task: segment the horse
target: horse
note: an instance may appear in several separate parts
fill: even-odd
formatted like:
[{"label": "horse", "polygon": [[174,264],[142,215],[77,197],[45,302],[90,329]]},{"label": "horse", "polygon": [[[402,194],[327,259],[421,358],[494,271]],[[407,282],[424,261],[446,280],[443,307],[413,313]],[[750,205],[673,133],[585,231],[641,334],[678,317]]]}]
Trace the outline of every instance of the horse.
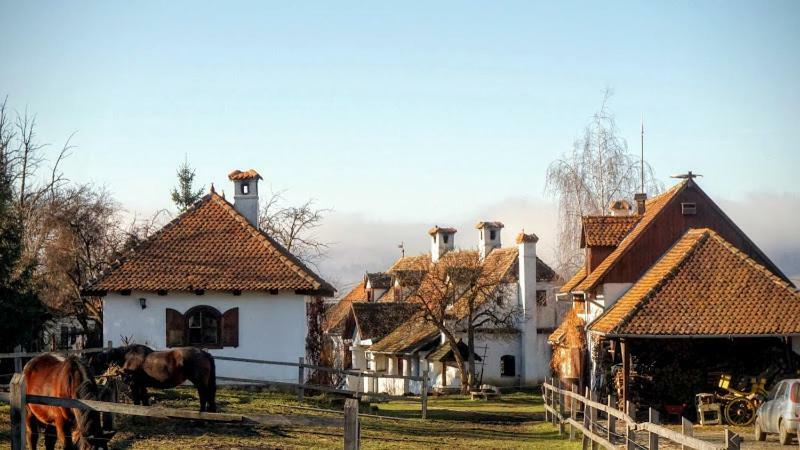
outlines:
[{"label": "horse", "polygon": [[[108,443],[115,433],[114,431],[105,432],[101,429],[100,414],[96,411],[43,405],[28,403],[26,407],[26,432],[27,448],[36,449],[40,428],[44,428],[44,440],[46,450],[54,450],[57,439],[61,441],[65,450],[75,450],[108,449]],[[85,365],[76,358],[63,356],[53,353],[45,353],[35,357],[26,364],[23,371],[27,395],[35,395],[92,400],[98,400],[98,388]]]},{"label": "horse", "polygon": [[144,345],[134,344],[107,350],[93,355],[88,362],[97,375],[113,363],[119,365],[123,372],[123,380],[129,385],[134,404],[150,405],[146,387],[167,388],[175,387],[189,380],[197,388],[200,400],[200,412],[217,410],[215,399],[216,387],[215,362],[213,356],[203,350],[193,347],[181,347],[163,351],[156,351]]}]

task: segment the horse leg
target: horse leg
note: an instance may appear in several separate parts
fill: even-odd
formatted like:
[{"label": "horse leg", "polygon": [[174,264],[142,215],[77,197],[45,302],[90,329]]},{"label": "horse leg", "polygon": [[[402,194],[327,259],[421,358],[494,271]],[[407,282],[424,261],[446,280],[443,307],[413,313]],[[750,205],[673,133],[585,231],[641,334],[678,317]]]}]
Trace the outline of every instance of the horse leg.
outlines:
[{"label": "horse leg", "polygon": [[60,440],[63,444],[63,450],[77,450],[72,438],[72,427],[63,419],[59,417],[55,422],[58,440]]},{"label": "horse leg", "polygon": [[150,404],[146,386],[142,383],[139,387],[139,390],[140,388],[139,395],[143,406],[149,406]]},{"label": "horse leg", "polygon": [[35,450],[38,442],[39,428],[40,423],[33,415],[30,411],[27,411],[26,418],[26,435],[27,447],[32,450]]},{"label": "horse leg", "polygon": [[57,431],[55,426],[51,425],[47,425],[44,430],[45,434],[44,438],[45,446],[45,450],[54,450],[56,445],[57,439]]}]

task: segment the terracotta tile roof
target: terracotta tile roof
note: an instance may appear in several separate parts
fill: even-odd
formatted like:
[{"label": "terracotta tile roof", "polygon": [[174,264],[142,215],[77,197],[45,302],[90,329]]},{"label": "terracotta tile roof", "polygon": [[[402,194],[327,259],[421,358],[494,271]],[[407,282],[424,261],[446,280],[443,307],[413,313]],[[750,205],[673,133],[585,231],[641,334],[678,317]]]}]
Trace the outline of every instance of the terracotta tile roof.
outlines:
[{"label": "terracotta tile roof", "polygon": [[483,229],[484,227],[497,228],[504,228],[504,224],[502,222],[496,221],[481,221],[476,224],[475,228],[478,229]]},{"label": "terracotta tile roof", "polygon": [[600,246],[616,247],[641,219],[641,216],[587,216],[582,218],[581,248]]},{"label": "terracotta tile roof", "polygon": [[590,330],[615,336],[718,336],[763,335],[787,335],[800,334],[800,293],[787,282],[739,250],[710,229],[691,229],[656,263],[608,310],[590,325]]},{"label": "terracotta tile roof", "polygon": [[430,263],[431,259],[430,254],[422,254],[424,255],[406,256],[399,259],[386,271],[393,274],[403,271],[414,271]]},{"label": "terracotta tile roof", "polygon": [[428,231],[429,236],[430,235],[434,235],[438,233],[438,232],[451,233],[455,233],[458,231],[454,228],[448,227],[440,227],[436,225]]},{"label": "terracotta tile roof", "polygon": [[431,341],[439,338],[440,333],[435,325],[431,324],[418,315],[408,320],[401,324],[382,339],[376,344],[370,346],[370,351],[381,353],[409,353],[423,345]]},{"label": "terracotta tile roof", "polygon": [[392,283],[392,278],[391,273],[379,272],[377,273],[367,273],[365,277],[370,283],[371,288],[376,289],[387,289],[391,287]]},{"label": "terracotta tile roof", "polygon": [[603,277],[623,255],[625,255],[639,235],[650,226],[650,225],[663,209],[688,183],[688,179],[677,184],[665,192],[646,201],[645,213],[640,217],[640,221],[636,225],[618,245],[616,249],[597,266],[574,290],[584,292],[593,289]]},{"label": "terracotta tile roof", "polygon": [[586,278],[586,267],[584,264],[573,276],[573,277],[569,280],[560,288],[559,293],[569,293],[579,284]]},{"label": "terracotta tile roof", "polygon": [[[429,353],[425,359],[429,361],[442,362],[456,362],[452,346],[449,342],[445,342]],[[458,350],[464,360],[466,361],[469,354],[468,345],[461,340],[460,339],[457,343]],[[475,361],[482,361],[479,355],[475,354]]]},{"label": "terracotta tile roof", "polygon": [[337,334],[341,334],[344,328],[345,320],[350,312],[352,303],[365,302],[368,300],[364,280],[352,288],[352,290],[328,310],[325,316],[325,322],[322,327],[326,333]]},{"label": "terracotta tile roof", "polygon": [[371,339],[375,344],[405,321],[414,316],[418,309],[417,305],[402,303],[353,303],[351,306],[356,326],[362,339]]},{"label": "terracotta tile roof", "polygon": [[253,179],[263,179],[254,169],[251,169],[246,171],[235,170],[231,172],[228,176],[229,180],[233,181]]},{"label": "terracotta tile roof", "polygon": [[526,243],[537,243],[539,239],[534,233],[531,233],[527,234],[523,232],[522,232],[517,235],[515,241],[517,244]]},{"label": "terracotta tile roof", "polygon": [[331,296],[334,288],[317,275],[270,237],[253,226],[222,197],[212,192],[131,251],[100,278],[87,286],[87,291],[96,292],[130,290],[154,291],[161,290],[175,291],[218,290],[263,291],[276,289],[316,291]]}]

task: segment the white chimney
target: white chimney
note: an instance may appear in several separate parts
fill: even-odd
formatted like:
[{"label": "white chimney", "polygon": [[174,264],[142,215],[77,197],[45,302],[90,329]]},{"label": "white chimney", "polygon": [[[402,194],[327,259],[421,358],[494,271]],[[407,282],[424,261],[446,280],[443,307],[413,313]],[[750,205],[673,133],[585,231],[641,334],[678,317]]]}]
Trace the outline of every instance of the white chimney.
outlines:
[{"label": "white chimney", "polygon": [[258,227],[259,204],[258,189],[258,181],[262,178],[255,170],[251,169],[246,171],[235,170],[228,175],[229,180],[234,181],[234,208],[254,226]]},{"label": "white chimney", "polygon": [[476,225],[476,229],[478,229],[479,237],[479,250],[481,259],[483,259],[494,249],[501,247],[501,229],[505,226],[500,222],[495,222],[480,222]]},{"label": "white chimney", "polygon": [[428,233],[431,237],[431,260],[436,263],[440,258],[443,255],[447,252],[454,249],[454,234],[458,231],[454,228],[441,228],[437,225],[430,229]]},{"label": "white chimney", "polygon": [[539,238],[534,234],[526,234],[522,231],[516,238],[518,249],[519,296],[523,314],[521,330],[522,334],[522,349],[523,353],[521,374],[522,378],[522,384],[537,383],[547,372],[550,363],[539,354],[541,348],[547,345],[539,340],[546,339],[547,335],[537,333],[538,324],[536,307],[537,275],[537,265],[536,244]]}]

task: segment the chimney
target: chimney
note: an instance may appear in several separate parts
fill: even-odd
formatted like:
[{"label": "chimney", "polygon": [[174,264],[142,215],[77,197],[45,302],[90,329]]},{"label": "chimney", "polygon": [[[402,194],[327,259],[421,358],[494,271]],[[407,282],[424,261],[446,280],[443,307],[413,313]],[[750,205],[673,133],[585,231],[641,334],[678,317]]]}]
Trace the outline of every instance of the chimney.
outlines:
[{"label": "chimney", "polygon": [[532,384],[541,378],[547,371],[547,362],[540,357],[540,351],[545,345],[546,334],[538,334],[537,330],[538,324],[537,301],[537,264],[536,245],[539,238],[534,234],[527,234],[523,231],[517,236],[516,241],[518,248],[518,276],[520,305],[523,313],[521,321],[522,345],[523,356],[522,360],[521,377],[522,384]]},{"label": "chimney", "polygon": [[610,206],[609,205],[609,210],[612,216],[628,216],[632,213],[632,208],[631,204],[627,201],[623,199],[624,200],[619,200],[612,202]]},{"label": "chimney", "polygon": [[258,181],[262,178],[255,170],[251,169],[246,171],[234,170],[228,176],[229,180],[234,181],[234,208],[254,226],[258,227],[259,202],[258,191]]},{"label": "chimney", "polygon": [[481,259],[483,259],[494,249],[501,247],[501,229],[505,226],[500,222],[478,222],[475,229],[478,229],[479,235],[479,250]]},{"label": "chimney", "polygon": [[440,258],[443,255],[447,252],[454,249],[454,234],[458,231],[454,228],[441,228],[437,225],[430,229],[428,233],[431,237],[431,260],[436,263]]},{"label": "chimney", "polygon": [[635,194],[634,199],[636,201],[637,207],[637,214],[640,215],[644,215],[645,211],[645,207],[646,203],[647,195],[646,193],[639,193]]}]

